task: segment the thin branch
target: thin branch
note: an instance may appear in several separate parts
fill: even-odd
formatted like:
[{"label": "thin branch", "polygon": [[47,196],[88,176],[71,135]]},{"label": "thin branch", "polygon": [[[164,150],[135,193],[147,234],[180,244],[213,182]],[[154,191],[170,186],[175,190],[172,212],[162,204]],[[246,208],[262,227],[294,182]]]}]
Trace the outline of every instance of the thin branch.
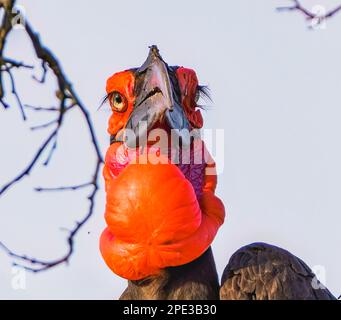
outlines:
[{"label": "thin branch", "polygon": [[30,109],[34,111],[38,111],[55,112],[60,111],[59,108],[55,107],[46,107],[34,106],[26,104],[24,106],[25,108]]},{"label": "thin branch", "polygon": [[25,119],[26,121],[26,116],[23,105],[20,98],[16,88],[15,81],[10,68],[6,67],[4,71],[6,71],[9,76],[11,85],[11,91],[12,93],[15,97],[21,113],[24,121]]},{"label": "thin branch", "polygon": [[[8,34],[9,34],[12,29],[11,20],[11,15],[12,9],[14,5],[15,0],[1,0],[0,2],[2,10],[4,11],[3,18],[2,18],[0,30],[1,30],[0,35],[0,56],[3,60],[4,53],[4,50]],[[0,76],[0,99],[1,103],[5,106],[8,105],[3,101],[4,95],[4,91],[2,73],[1,71]]]},{"label": "thin branch", "polygon": [[0,65],[6,65],[8,69],[9,67],[10,69],[14,68],[21,68],[34,69],[34,66],[25,64],[24,62],[19,62],[12,59],[6,58],[2,59],[0,59]]},{"label": "thin branch", "polygon": [[[29,262],[33,264],[37,263],[36,262],[34,259],[30,258],[29,258],[25,255],[21,255],[17,254],[9,249],[6,245],[1,242],[0,243],[0,247],[10,256],[14,258]],[[39,264],[43,265],[45,263],[41,262]],[[12,264],[16,265],[15,263]]]},{"label": "thin branch", "polygon": [[58,123],[58,119],[53,119],[55,120],[52,120],[46,123],[34,126],[32,126],[29,128],[33,131],[41,129],[44,129],[50,127],[50,126]]},{"label": "thin branch", "polygon": [[48,69],[46,65],[46,62],[44,61],[42,61],[41,66],[43,71],[42,74],[41,78],[39,79],[35,76],[33,76],[33,79],[42,84],[43,83],[45,83],[47,73]]},{"label": "thin branch", "polygon": [[45,166],[47,166],[50,162],[54,153],[57,148],[58,136],[58,131],[54,138],[54,141],[47,157],[43,164]]},{"label": "thin branch", "polygon": [[341,11],[341,5],[339,5],[339,6],[332,10],[328,12],[325,16],[327,18],[333,17],[334,15]]},{"label": "thin branch", "polygon": [[102,163],[103,161],[102,156],[99,147],[90,116],[88,111],[85,107],[76,93],[73,89],[71,84],[68,80],[63,71],[58,61],[49,49],[43,46],[40,41],[39,35],[32,29],[31,25],[27,21],[25,28],[31,40],[35,50],[37,57],[45,61],[50,68],[58,79],[58,84],[61,91],[65,93],[65,96],[72,99],[75,106],[77,106],[83,115],[86,121],[94,148],[97,156]]},{"label": "thin branch", "polygon": [[[48,107],[34,106],[26,104],[25,103],[24,107],[33,111],[51,112],[60,112],[61,110],[60,108],[56,107]],[[74,104],[73,104],[68,107],[66,107],[64,113],[73,107],[74,107]]]},{"label": "thin branch", "polygon": [[63,115],[73,107],[75,106],[75,103],[74,103],[67,107],[65,107],[65,98],[62,98],[60,103],[60,107],[58,108],[49,108],[49,109],[31,107],[32,108],[36,111],[38,110],[51,111],[57,111],[59,112],[59,116],[58,118],[39,125],[29,127],[33,131],[41,129],[45,129],[55,124],[59,125],[59,122],[61,122],[60,115],[63,114]]},{"label": "thin branch", "polygon": [[1,98],[0,97],[0,102],[4,108],[4,109],[8,109],[10,107],[9,104],[8,104]]},{"label": "thin branch", "polygon": [[31,171],[37,162],[41,155],[52,140],[56,135],[58,130],[56,127],[48,137],[43,143],[38,150],[31,161],[25,169],[14,178],[6,184],[0,189],[0,196],[4,194],[6,190],[13,186],[17,183],[23,178],[27,175],[29,175]]},{"label": "thin branch", "polygon": [[63,263],[68,263],[70,258],[74,251],[74,238],[83,226],[89,219],[92,215],[94,209],[95,201],[95,197],[98,190],[97,180],[99,171],[101,164],[99,160],[96,165],[96,173],[92,182],[93,190],[88,197],[90,203],[88,211],[84,218],[79,221],[77,221],[75,227],[70,231],[67,239],[68,249],[65,255],[58,259],[51,261],[45,261],[33,258],[26,255],[20,255],[12,251],[6,246],[0,242],[0,246],[6,251],[8,255],[16,259],[17,260],[31,264],[32,266],[23,265],[20,263],[14,262],[13,265],[21,267],[28,271],[35,272],[33,273],[45,271]]},{"label": "thin branch", "polygon": [[292,6],[278,7],[277,10],[280,11],[298,11],[302,13],[309,19],[312,19],[316,16],[308,10],[302,6],[298,0],[291,0],[293,1],[293,5]]},{"label": "thin branch", "polygon": [[93,183],[94,182],[90,182],[86,183],[72,186],[66,186],[50,188],[45,188],[39,187],[35,188],[35,191],[40,192],[48,192],[65,191],[74,191],[91,186]]},{"label": "thin branch", "polygon": [[277,11],[296,11],[301,13],[307,20],[311,20],[316,19],[317,23],[319,24],[328,19],[332,17],[341,11],[341,5],[340,5],[333,9],[323,14],[315,13],[309,10],[303,6],[299,0],[292,0],[293,4],[292,6],[288,6],[280,7],[277,8]]},{"label": "thin branch", "polygon": [[10,70],[14,67],[19,68],[34,68],[31,66],[29,66],[21,62],[18,62],[8,58],[4,58],[4,51],[7,38],[8,35],[12,29],[12,11],[15,1],[16,0],[0,0],[1,7],[4,12],[0,30],[0,64],[1,68],[0,77],[0,103],[5,107],[3,108],[8,108],[9,106],[4,100],[5,92],[3,82],[3,65],[5,68],[5,70],[9,75],[12,87],[12,93],[14,94],[20,109],[23,119],[26,120],[25,112],[18,94],[16,90],[13,76]]},{"label": "thin branch", "polygon": [[[95,199],[98,189],[98,183],[100,168],[103,162],[102,157],[91,119],[88,111],[74,90],[70,82],[64,73],[59,62],[51,50],[43,45],[38,34],[34,30],[30,24],[26,21],[25,26],[25,30],[31,41],[35,53],[41,64],[43,72],[41,79],[35,79],[42,83],[45,82],[47,72],[52,70],[52,74],[57,78],[58,92],[57,96],[61,105],[57,108],[53,107],[49,108],[35,107],[25,105],[25,107],[35,111],[49,111],[58,113],[58,118],[42,125],[34,127],[35,129],[48,127],[53,124],[58,124],[41,145],[31,161],[18,175],[0,189],[0,196],[30,173],[34,168],[44,152],[52,143],[52,145],[44,165],[48,165],[51,158],[57,147],[58,135],[60,129],[66,112],[73,107],[78,109],[81,113],[84,119],[91,138],[91,144],[96,155],[96,160],[91,181],[84,184],[69,187],[47,188],[38,188],[35,190],[39,192],[46,191],[59,191],[76,190],[87,187],[92,187],[92,190],[87,198],[90,203],[87,211],[84,217],[79,221],[77,221],[75,227],[70,231],[67,240],[67,251],[61,258],[50,261],[45,261],[18,254],[0,242],[0,247],[10,256],[16,260],[15,265],[19,265],[27,270],[35,272],[43,271],[64,263],[68,262],[74,251],[74,245],[75,237],[84,224],[86,223],[93,213],[95,204]],[[4,58],[3,53],[7,37],[12,29],[11,20],[13,7],[16,0],[0,0],[0,6],[4,11],[4,17],[1,24],[0,41],[0,61],[2,61],[0,71],[0,101],[7,109],[9,106],[3,99],[5,93],[2,81],[2,75],[4,71],[10,75],[13,94],[17,95],[17,101],[23,111],[23,106],[16,91],[14,78],[10,70],[15,67],[18,68],[32,68],[28,65]]]}]

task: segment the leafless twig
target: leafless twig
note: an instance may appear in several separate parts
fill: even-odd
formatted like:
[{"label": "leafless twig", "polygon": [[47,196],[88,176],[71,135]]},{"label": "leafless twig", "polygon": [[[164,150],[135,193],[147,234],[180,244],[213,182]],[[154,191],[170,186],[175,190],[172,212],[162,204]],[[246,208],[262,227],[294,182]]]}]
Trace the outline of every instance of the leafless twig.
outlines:
[{"label": "leafless twig", "polygon": [[301,13],[307,20],[311,20],[315,19],[317,22],[317,24],[319,24],[323,21],[332,17],[341,11],[341,4],[335,8],[323,14],[314,13],[303,6],[299,0],[292,0],[293,4],[292,6],[288,6],[280,7],[277,8],[278,11],[296,11]]},{"label": "leafless twig", "polygon": [[60,111],[59,108],[55,107],[48,107],[34,106],[26,104],[25,103],[24,107],[31,110],[36,111],[52,112],[56,112]]},{"label": "leafless twig", "polygon": [[24,120],[26,116],[24,107],[36,111],[47,111],[54,112],[58,114],[57,118],[45,124],[33,127],[32,129],[46,129],[53,125],[56,125],[40,146],[31,160],[24,169],[17,174],[12,180],[5,184],[0,189],[0,197],[24,178],[32,172],[44,153],[48,151],[48,155],[43,164],[48,165],[51,158],[57,147],[59,130],[62,126],[66,112],[72,108],[77,108],[82,115],[90,135],[92,147],[96,156],[96,161],[90,181],[84,184],[69,187],[47,188],[36,188],[37,192],[48,191],[60,191],[75,190],[87,187],[93,188],[87,198],[89,202],[89,206],[87,211],[83,218],[75,223],[75,227],[68,232],[67,243],[68,247],[66,253],[60,258],[50,261],[45,261],[22,255],[16,253],[0,241],[0,247],[10,256],[15,260],[14,264],[19,265],[29,271],[38,272],[46,270],[61,264],[68,262],[74,250],[74,243],[76,235],[84,224],[86,223],[93,213],[95,204],[95,199],[98,189],[98,181],[100,168],[103,162],[102,157],[92,123],[88,111],[74,90],[70,82],[64,73],[59,62],[51,50],[43,45],[38,35],[30,24],[26,21],[25,26],[25,30],[31,41],[36,56],[40,61],[43,72],[41,79],[34,78],[41,83],[45,82],[47,73],[51,71],[58,83],[58,91],[59,107],[52,107],[48,108],[23,105],[15,85],[15,80],[14,76],[11,72],[12,68],[19,68],[32,69],[33,67],[22,62],[18,62],[3,56],[7,38],[12,29],[13,7],[16,0],[0,0],[0,8],[4,13],[1,25],[0,40],[0,103],[7,108],[11,106],[4,100],[6,91],[3,81],[3,75],[5,72],[9,76],[11,85],[11,93],[15,96]]},{"label": "leafless twig", "polygon": [[60,191],[68,191],[66,190],[73,191],[78,190],[83,188],[88,187],[92,185],[92,182],[87,182],[87,183],[71,186],[66,186],[51,188],[45,188],[39,187],[35,188],[35,191],[40,192]]}]

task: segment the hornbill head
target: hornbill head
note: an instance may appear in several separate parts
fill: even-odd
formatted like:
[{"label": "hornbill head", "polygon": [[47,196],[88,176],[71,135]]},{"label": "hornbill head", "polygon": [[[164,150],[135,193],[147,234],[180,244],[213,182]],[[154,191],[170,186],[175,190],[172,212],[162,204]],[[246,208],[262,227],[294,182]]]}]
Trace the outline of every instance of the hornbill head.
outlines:
[{"label": "hornbill head", "polygon": [[[224,219],[225,213],[223,203],[214,194],[217,181],[215,165],[205,147],[204,143],[196,133],[204,125],[198,101],[201,94],[208,95],[205,87],[199,86],[196,74],[193,70],[182,67],[171,67],[162,59],[156,46],[151,46],[147,59],[141,67],[116,73],[108,79],[106,88],[107,96],[113,112],[110,118],[108,131],[111,136],[111,144],[107,151],[103,172],[106,184],[106,209],[105,216],[107,227],[103,232],[100,241],[100,250],[105,261],[113,272],[129,280],[139,280],[158,275],[167,268],[185,265],[197,259],[207,251]],[[152,130],[161,129],[157,140],[149,140]],[[154,162],[154,155],[159,160],[167,160]],[[139,161],[144,159],[147,154],[146,162]]]},{"label": "hornbill head", "polygon": [[106,88],[107,92],[107,99],[109,100],[113,113],[109,121],[109,132],[111,136],[111,142],[123,141],[130,147],[132,147],[146,143],[146,136],[151,129],[159,128],[170,130],[181,137],[182,143],[188,144],[189,140],[184,138],[183,132],[203,127],[203,119],[197,102],[201,94],[207,96],[207,91],[206,87],[198,85],[198,80],[196,74],[193,70],[181,67],[175,66],[170,67],[162,58],[157,47],[153,45],[150,49],[148,57],[141,67],[117,73],[108,79]]},{"label": "hornbill head", "polygon": [[[194,146],[180,132],[200,128],[204,124],[197,102],[201,94],[208,96],[205,88],[198,85],[197,76],[193,70],[180,67],[169,67],[162,58],[156,46],[151,46],[148,57],[141,67],[114,74],[107,82],[107,98],[113,111],[109,121],[109,130],[112,144],[107,152],[104,169],[104,176],[106,180],[107,203],[105,216],[107,225],[100,238],[100,249],[104,259],[113,272],[129,280],[128,287],[120,298],[125,299],[218,299],[219,282],[213,257],[210,247],[218,229],[224,221],[225,213],[224,205],[214,193],[217,180],[216,175],[207,174],[206,169],[214,165],[207,163],[197,164],[190,162],[187,167],[181,164],[176,168],[173,164],[140,166],[127,163],[122,164],[117,161],[115,145],[123,145],[115,142],[125,142],[128,147],[140,146],[149,142],[145,140],[145,135],[152,130],[159,128],[177,133],[183,144]],[[285,250],[267,244],[257,243],[239,249],[231,258],[224,272],[220,292],[220,299],[335,299],[326,288],[312,286],[315,276],[305,263]]]}]

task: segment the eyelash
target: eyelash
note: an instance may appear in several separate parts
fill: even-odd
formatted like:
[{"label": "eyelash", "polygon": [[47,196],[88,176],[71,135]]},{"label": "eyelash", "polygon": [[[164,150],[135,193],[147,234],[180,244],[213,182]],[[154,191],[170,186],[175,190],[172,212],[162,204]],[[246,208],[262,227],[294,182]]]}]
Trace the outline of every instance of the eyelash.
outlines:
[{"label": "eyelash", "polygon": [[212,100],[209,87],[204,85],[198,85],[197,89],[199,94],[199,97],[207,101],[207,100],[211,102],[212,102]]},{"label": "eyelash", "polygon": [[[197,89],[199,94],[199,98],[201,98],[207,101],[207,100],[211,102],[212,102],[212,100],[209,87],[205,85],[198,85]],[[98,109],[99,109],[107,102],[108,102],[114,92],[110,92],[112,93],[107,94],[103,97],[102,101]],[[198,108],[204,109],[204,106],[202,105],[198,105]]]},{"label": "eyelash", "polygon": [[[105,103],[110,102],[111,97],[117,92],[114,91],[110,93],[105,95],[98,109],[100,109]],[[115,112],[121,112],[119,111],[115,110],[117,111]],[[126,101],[125,99],[125,103],[127,103]],[[124,96],[121,97],[125,98]],[[123,112],[126,110],[122,111]]]},{"label": "eyelash", "polygon": [[109,99],[112,93],[108,93],[110,94],[106,94],[103,98],[100,104],[100,108],[99,106],[100,109],[106,102],[108,102]]}]

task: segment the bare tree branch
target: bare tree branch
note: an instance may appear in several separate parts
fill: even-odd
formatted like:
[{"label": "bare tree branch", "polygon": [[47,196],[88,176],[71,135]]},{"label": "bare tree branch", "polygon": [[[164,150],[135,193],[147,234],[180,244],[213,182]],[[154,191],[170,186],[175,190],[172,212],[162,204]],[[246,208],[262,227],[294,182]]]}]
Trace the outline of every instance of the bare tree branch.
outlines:
[{"label": "bare tree branch", "polygon": [[41,83],[44,83],[46,79],[46,74],[47,76],[48,69],[46,65],[46,62],[44,61],[42,61],[41,65],[43,72],[41,78],[41,79],[36,78],[38,77],[33,76],[33,80],[34,78],[37,82]]},{"label": "bare tree branch", "polygon": [[335,8],[323,14],[314,13],[303,6],[299,0],[292,0],[293,4],[292,6],[288,6],[280,7],[277,8],[278,11],[296,11],[301,13],[307,20],[311,20],[316,19],[318,25],[327,19],[328,19],[332,17],[341,11],[341,4]]},{"label": "bare tree branch", "polygon": [[[93,190],[88,197],[90,203],[88,211],[84,218],[77,222],[75,228],[69,231],[69,235],[67,239],[68,249],[65,255],[58,259],[51,261],[46,261],[40,260],[30,257],[26,255],[20,255],[16,253],[11,250],[0,241],[0,247],[2,247],[8,255],[17,260],[28,263],[28,265],[24,265],[14,262],[13,265],[21,267],[28,271],[34,272],[35,273],[45,271],[59,265],[63,263],[68,263],[70,258],[74,251],[74,238],[78,232],[91,216],[93,212],[95,203],[94,199],[96,194],[98,190],[97,179],[96,175],[91,183]],[[97,172],[99,171],[101,164],[100,162],[97,162],[96,169],[97,167]]]},{"label": "bare tree branch", "polygon": [[49,127],[53,125],[54,124],[58,123],[58,119],[53,119],[55,120],[52,120],[46,123],[30,127],[31,130],[34,131],[40,129],[44,129]]},{"label": "bare tree branch", "polygon": [[45,161],[44,161],[43,165],[46,166],[50,163],[50,159],[51,160],[54,153],[57,148],[58,135],[57,134],[59,133],[57,133],[54,138],[53,141],[52,146]]},{"label": "bare tree branch", "polygon": [[38,150],[32,160],[25,169],[14,178],[3,186],[0,190],[0,197],[6,191],[17,183],[23,178],[27,175],[29,175],[31,171],[32,170],[39,159],[41,155],[52,140],[56,135],[58,131],[58,128],[57,128],[53,130],[53,131],[43,143]]},{"label": "bare tree branch", "polygon": [[35,191],[40,192],[49,192],[54,191],[52,192],[59,191],[67,191],[65,190],[73,191],[87,187],[88,187],[92,185],[92,182],[90,182],[86,183],[72,186],[66,186],[51,188],[45,188],[39,187],[35,188]]},{"label": "bare tree branch", "polygon": [[68,247],[66,252],[61,258],[50,261],[45,261],[22,255],[16,253],[0,241],[0,247],[11,257],[16,260],[15,265],[19,265],[29,271],[38,272],[47,270],[63,263],[67,263],[74,251],[74,245],[75,237],[83,225],[86,223],[93,213],[95,204],[95,199],[98,189],[98,181],[100,168],[103,162],[99,146],[91,120],[88,111],[74,90],[71,83],[65,75],[59,62],[51,50],[43,45],[38,35],[30,24],[26,21],[24,28],[31,41],[36,56],[40,61],[43,73],[40,79],[33,78],[41,83],[45,82],[47,74],[50,70],[57,80],[58,86],[57,97],[59,100],[59,107],[52,107],[48,108],[23,105],[15,86],[15,79],[11,71],[12,68],[25,69],[33,69],[33,67],[22,62],[18,62],[3,56],[7,38],[13,28],[12,23],[15,0],[0,0],[0,9],[4,12],[0,32],[0,103],[6,108],[11,107],[4,101],[6,90],[3,81],[3,74],[8,73],[11,85],[11,92],[15,97],[23,118],[25,121],[26,117],[24,107],[36,111],[46,111],[58,113],[58,118],[44,124],[33,127],[33,130],[47,128],[55,124],[56,126],[39,147],[32,159],[22,171],[10,181],[0,188],[0,197],[7,191],[18,183],[34,169],[44,153],[48,150],[48,156],[43,164],[48,165],[50,160],[58,145],[58,133],[61,128],[67,111],[74,108],[78,109],[82,115],[90,136],[92,147],[96,156],[95,164],[90,181],[86,183],[69,187],[47,188],[36,188],[36,192],[49,191],[63,191],[76,190],[87,187],[93,187],[87,198],[89,201],[89,206],[85,215],[81,220],[76,222],[75,226],[69,233],[67,240]]},{"label": "bare tree branch", "polygon": [[24,107],[31,110],[36,111],[53,112],[61,111],[58,109],[60,108],[54,107],[48,107],[34,106],[26,104],[25,103]]}]

